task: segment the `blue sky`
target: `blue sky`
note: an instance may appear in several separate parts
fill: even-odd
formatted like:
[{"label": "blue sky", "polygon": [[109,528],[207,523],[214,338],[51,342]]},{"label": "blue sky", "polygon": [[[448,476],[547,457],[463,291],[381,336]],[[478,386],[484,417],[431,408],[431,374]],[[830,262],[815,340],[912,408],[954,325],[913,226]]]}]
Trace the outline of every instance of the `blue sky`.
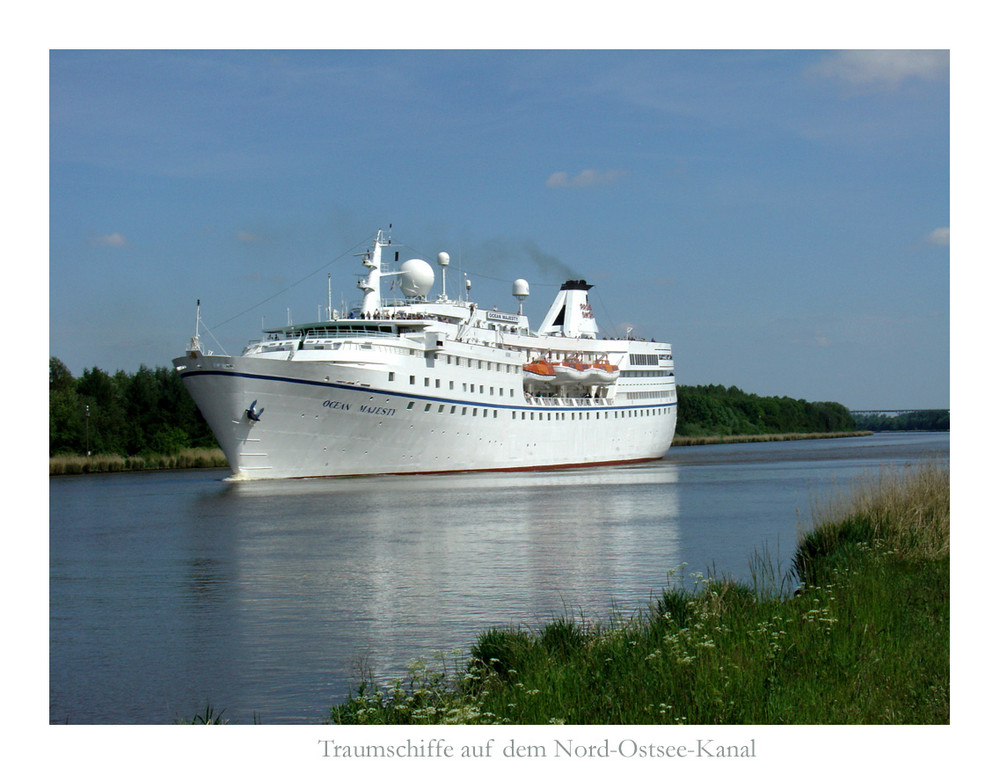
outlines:
[{"label": "blue sky", "polygon": [[356,299],[354,249],[391,223],[394,242],[425,257],[450,252],[449,291],[457,291],[460,272],[469,273],[476,302],[516,310],[509,285],[521,276],[532,284],[525,310],[537,326],[562,280],[578,276],[596,285],[591,298],[603,332],[671,341],[681,384],[722,383],[760,394],[838,401],[853,409],[949,407],[950,64],[947,51],[628,51],[624,50],[350,51],[55,50],[50,54],[49,350],[77,375],[92,365],[109,371],[170,364],[194,331],[195,299],[220,346],[233,355],[265,325],[312,319],[326,300],[326,272],[332,272],[335,302]]}]

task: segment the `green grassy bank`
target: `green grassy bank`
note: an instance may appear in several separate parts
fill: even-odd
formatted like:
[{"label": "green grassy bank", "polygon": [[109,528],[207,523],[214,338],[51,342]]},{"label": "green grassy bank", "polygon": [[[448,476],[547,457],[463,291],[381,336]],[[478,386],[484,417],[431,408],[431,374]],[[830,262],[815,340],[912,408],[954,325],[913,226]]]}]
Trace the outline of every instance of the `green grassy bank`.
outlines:
[{"label": "green grassy bank", "polygon": [[941,724],[949,722],[949,473],[946,465],[930,464],[886,470],[817,508],[815,527],[801,538],[790,574],[782,575],[764,558],[756,557],[752,584],[695,576],[662,592],[645,611],[596,623],[569,614],[540,628],[514,627],[483,632],[468,655],[442,655],[430,663],[414,662],[407,679],[380,686],[369,676],[344,703],[331,709],[332,722],[367,724],[460,723],[545,724]]},{"label": "green grassy bank", "polygon": [[686,436],[675,436],[672,443],[673,447],[719,444],[790,441],[867,436],[874,435],[872,431],[854,431],[803,433],[742,434],[738,435]]},{"label": "green grassy bank", "polygon": [[57,455],[50,457],[50,475],[63,475],[133,471],[227,467],[226,458],[220,449],[195,448],[181,450],[174,454],[149,453],[127,457],[108,454],[98,454],[89,456],[77,455]]}]

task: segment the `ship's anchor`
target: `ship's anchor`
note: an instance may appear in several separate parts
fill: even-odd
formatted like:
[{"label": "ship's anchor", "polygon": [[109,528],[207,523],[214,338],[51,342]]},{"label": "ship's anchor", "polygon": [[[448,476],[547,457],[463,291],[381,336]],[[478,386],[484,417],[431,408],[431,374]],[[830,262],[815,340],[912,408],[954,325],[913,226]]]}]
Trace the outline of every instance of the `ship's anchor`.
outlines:
[{"label": "ship's anchor", "polygon": [[262,413],[263,415],[264,408],[262,408],[258,411],[254,411],[257,402],[255,399],[250,406],[246,411],[246,415],[251,421],[255,422],[260,420]]}]

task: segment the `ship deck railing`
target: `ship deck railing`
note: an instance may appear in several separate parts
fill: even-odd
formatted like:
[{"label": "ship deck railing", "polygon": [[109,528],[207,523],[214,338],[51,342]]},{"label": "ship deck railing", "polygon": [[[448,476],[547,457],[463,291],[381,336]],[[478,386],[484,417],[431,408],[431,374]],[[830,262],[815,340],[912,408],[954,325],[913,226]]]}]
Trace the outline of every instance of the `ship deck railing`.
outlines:
[{"label": "ship deck railing", "polygon": [[289,335],[273,334],[267,338],[251,340],[248,344],[269,344],[276,345],[289,344],[294,345],[300,341],[311,341],[319,339],[338,339],[380,337],[385,338],[398,338],[399,330],[393,330],[389,324],[379,326],[370,324],[365,325],[314,328],[296,331]]},{"label": "ship deck railing", "polygon": [[605,406],[613,406],[614,402],[607,398],[599,397],[563,397],[541,396],[525,396],[529,405],[551,407],[582,407]]}]

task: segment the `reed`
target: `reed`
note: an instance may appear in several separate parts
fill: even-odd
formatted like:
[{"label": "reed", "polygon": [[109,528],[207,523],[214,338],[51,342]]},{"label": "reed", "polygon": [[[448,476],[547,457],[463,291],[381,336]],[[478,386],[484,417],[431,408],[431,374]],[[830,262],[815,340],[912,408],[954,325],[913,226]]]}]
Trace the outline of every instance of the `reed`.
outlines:
[{"label": "reed", "polygon": [[151,470],[205,468],[218,468],[228,466],[225,457],[220,449],[193,448],[182,450],[175,454],[168,455],[156,453],[148,453],[143,455],[125,456],[102,454],[88,456],[76,455],[58,455],[50,458],[50,476],[96,473],[129,472]]},{"label": "reed", "polygon": [[786,441],[856,437],[872,435],[873,431],[844,431],[842,432],[754,434],[736,435],[702,436],[698,437],[684,436],[675,436],[672,442],[672,446],[694,446],[718,444],[747,443]]},{"label": "reed", "polygon": [[814,508],[815,526],[803,536],[790,573],[782,575],[768,558],[758,558],[752,585],[690,573],[682,584],[676,577],[646,609],[598,623],[568,614],[540,628],[495,628],[483,633],[468,653],[413,664],[407,678],[381,686],[370,676],[344,703],[331,709],[334,723],[372,723],[667,724],[943,724],[949,721],[949,479],[946,465],[927,464],[882,472]]}]

